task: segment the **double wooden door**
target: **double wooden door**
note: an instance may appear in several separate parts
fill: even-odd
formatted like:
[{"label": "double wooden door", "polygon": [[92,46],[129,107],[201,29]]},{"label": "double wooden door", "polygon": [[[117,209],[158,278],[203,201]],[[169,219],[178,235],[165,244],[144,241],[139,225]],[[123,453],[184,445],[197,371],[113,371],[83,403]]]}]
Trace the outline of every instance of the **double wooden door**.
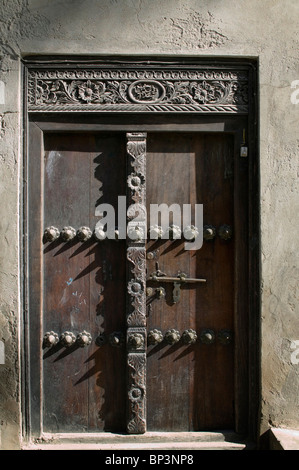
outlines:
[{"label": "double wooden door", "polygon": [[[235,387],[236,358],[234,352],[239,333],[235,331],[236,315],[243,315],[236,307],[238,292],[235,279],[236,259],[240,222],[235,220],[236,196],[235,140],[232,134],[220,132],[150,132],[138,134],[122,132],[45,133],[43,137],[43,148],[40,161],[35,160],[35,139],[42,134],[36,128],[32,132],[29,151],[31,187],[30,192],[30,301],[29,308],[31,365],[40,373],[31,379],[31,421],[45,433],[96,432],[194,431],[222,429],[234,429],[236,404]],[[162,204],[169,208],[174,204],[181,209],[180,225],[169,210],[169,232],[162,235],[151,221],[151,207]],[[101,227],[100,222],[112,207],[116,219],[114,234],[104,233],[108,226]],[[123,220],[128,221],[128,206],[134,207],[136,217],[130,219],[129,226],[135,230],[136,237],[123,236]],[[185,244],[191,240],[184,227],[184,210],[190,209],[194,247]],[[202,220],[194,218],[196,205],[203,205],[203,227],[197,226]],[[138,218],[138,211],[146,206],[147,222]],[[143,259],[134,264],[133,253]]]}]

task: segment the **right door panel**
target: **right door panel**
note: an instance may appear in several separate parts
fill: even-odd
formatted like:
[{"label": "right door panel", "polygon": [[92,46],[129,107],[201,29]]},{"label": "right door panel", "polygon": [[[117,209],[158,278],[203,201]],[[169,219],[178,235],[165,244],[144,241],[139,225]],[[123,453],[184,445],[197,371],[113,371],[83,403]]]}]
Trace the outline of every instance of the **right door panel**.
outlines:
[{"label": "right door panel", "polygon": [[[182,133],[154,133],[148,135],[147,150],[147,211],[150,215],[150,204],[178,204],[182,209],[184,204],[191,204],[193,218],[195,204],[203,204],[204,241],[201,250],[185,250],[184,238],[177,240],[147,240],[147,279],[157,271],[169,277],[184,273],[191,279],[207,279],[205,283],[184,283],[179,286],[180,300],[174,303],[174,284],[170,282],[147,281],[147,311],[149,336],[155,330],[162,333],[164,341],[148,345],[147,364],[147,422],[149,431],[190,431],[234,428],[234,365],[233,361],[234,287],[234,178],[233,163],[234,147],[233,136],[226,134]],[[169,345],[166,333],[174,329],[180,333],[180,340]],[[179,339],[174,336],[170,334],[170,342]],[[173,223],[170,212],[169,224]]]}]

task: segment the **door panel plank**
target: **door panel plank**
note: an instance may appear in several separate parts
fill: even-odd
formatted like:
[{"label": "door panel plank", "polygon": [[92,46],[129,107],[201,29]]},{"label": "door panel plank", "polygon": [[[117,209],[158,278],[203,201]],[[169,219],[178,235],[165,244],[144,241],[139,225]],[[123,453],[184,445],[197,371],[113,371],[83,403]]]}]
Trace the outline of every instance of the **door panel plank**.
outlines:
[{"label": "door panel plank", "polygon": [[[185,345],[181,342],[171,346],[164,343],[149,347],[148,358],[148,409],[148,430],[201,430],[233,425],[233,377],[232,346],[223,346],[217,341],[209,346],[198,341],[195,345]],[[161,134],[149,134],[147,158],[147,208],[152,203],[203,204],[204,223],[219,226],[224,223],[233,225],[233,161],[232,140],[230,136],[203,134]],[[174,241],[149,241],[147,251],[159,251],[159,269],[168,275],[175,276],[180,269],[191,277],[207,278],[206,285],[186,285],[182,288],[181,301],[173,306],[172,299],[173,285],[165,284],[166,294],[166,301],[155,299],[151,302],[148,315],[148,331],[155,328],[164,331],[174,327],[182,333],[185,329],[196,329],[198,336],[204,328],[210,328],[216,332],[224,328],[233,329],[233,241],[224,242],[218,238],[210,242],[205,242],[199,251],[184,251],[184,240]],[[155,261],[148,261],[147,268],[149,273],[155,271]]]},{"label": "door panel plank", "polygon": [[[46,350],[44,356],[44,430],[48,432],[67,432],[103,430],[123,430],[125,423],[125,407],[123,390],[125,386],[125,359],[123,350],[106,345],[99,347],[94,343],[97,336],[104,332],[107,336],[114,331],[125,330],[125,258],[124,243],[107,240],[102,243],[92,239],[82,243],[77,239],[67,243],[61,241],[44,244],[44,331],[71,331],[76,335],[84,330],[90,333],[93,339],[92,344],[85,348],[74,346],[69,349],[58,347],[53,351]],[[103,202],[116,206],[118,194],[125,194],[125,164],[123,139],[121,135],[65,134],[48,134],[45,139],[45,195],[44,218],[45,226],[53,225],[58,227],[71,226],[77,229],[84,224],[93,230],[99,218],[95,216],[95,209]]]}]

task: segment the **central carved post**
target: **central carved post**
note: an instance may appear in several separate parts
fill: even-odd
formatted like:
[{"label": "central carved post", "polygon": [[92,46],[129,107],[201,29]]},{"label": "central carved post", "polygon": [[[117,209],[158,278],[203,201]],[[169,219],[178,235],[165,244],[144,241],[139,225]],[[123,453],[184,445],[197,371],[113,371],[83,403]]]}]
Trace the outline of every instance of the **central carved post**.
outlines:
[{"label": "central carved post", "polygon": [[146,296],[145,292],[146,282],[146,235],[147,231],[146,208],[146,133],[127,133],[128,188],[127,192],[128,202],[127,221],[128,225],[127,232],[127,284],[128,294],[127,317],[127,381],[128,403],[127,432],[131,434],[143,434],[146,430]]}]

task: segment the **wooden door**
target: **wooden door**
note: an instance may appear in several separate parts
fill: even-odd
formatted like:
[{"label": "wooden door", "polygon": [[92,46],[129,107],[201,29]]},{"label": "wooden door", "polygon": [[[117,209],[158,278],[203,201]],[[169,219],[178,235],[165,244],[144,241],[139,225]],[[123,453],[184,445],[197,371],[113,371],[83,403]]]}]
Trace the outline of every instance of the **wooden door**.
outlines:
[{"label": "wooden door", "polygon": [[[46,133],[43,138],[39,128],[35,127],[31,134],[30,149],[30,174],[32,185],[29,190],[31,239],[29,248],[30,296],[31,407],[32,421],[40,432],[97,432],[104,431],[141,433],[147,431],[193,431],[234,428],[234,318],[235,300],[234,271],[235,267],[234,208],[234,136],[224,133],[150,132],[146,135],[117,132]],[[92,234],[99,220],[101,203],[115,207],[116,221],[120,196],[128,195],[127,205],[146,203],[148,217],[151,204],[187,205],[203,204],[204,241],[200,249],[186,250],[183,232],[179,239],[140,239],[106,239],[101,241]],[[179,278],[177,283],[165,281],[166,277]],[[42,142],[41,161],[36,142]],[[204,279],[206,282],[189,282],[188,279]],[[41,343],[43,348],[40,365],[38,360]],[[134,290],[140,281],[141,291]],[[180,277],[183,272],[186,278],[184,283]],[[151,278],[158,271],[158,279]]]},{"label": "wooden door", "polygon": [[[203,204],[204,241],[201,249],[185,249],[184,236],[177,240],[152,240],[147,243],[147,270],[149,274],[159,269],[163,273],[157,282],[147,282],[154,292],[149,291],[148,304],[148,332],[160,331],[164,338],[162,342],[148,346],[147,361],[147,384],[148,430],[187,431],[232,428],[234,424],[233,405],[234,400],[233,365],[234,269],[234,237],[224,240],[219,233],[220,227],[226,225],[233,229],[234,220],[233,211],[234,188],[233,179],[233,140],[231,136],[218,134],[158,133],[148,135],[147,150],[147,206],[149,214],[151,204],[179,204],[183,211],[184,204],[191,204],[193,224],[195,223],[195,204]],[[184,272],[188,278],[206,279],[205,283],[191,283],[185,282],[180,285],[180,299],[177,303],[173,297],[174,283],[163,282],[163,276],[177,276]],[[178,331],[179,337],[170,338],[171,345],[167,343],[167,334],[173,330]],[[159,298],[159,287],[165,288],[165,297]]]},{"label": "wooden door", "polygon": [[[126,360],[123,347],[109,347],[109,337],[115,333],[125,331],[125,299],[126,286],[125,263],[125,241],[106,240],[101,244],[94,237],[81,241],[77,234],[73,239],[64,241],[61,234],[56,241],[49,241],[44,235],[43,246],[43,310],[42,314],[43,336],[53,332],[59,336],[59,342],[53,346],[44,341],[43,368],[43,431],[48,432],[125,431],[126,410],[125,377]],[[62,234],[63,228],[72,227],[76,232],[83,226],[93,231],[99,218],[95,216],[99,204],[109,204],[116,209],[119,195],[125,193],[126,177],[124,138],[119,134],[47,134],[44,141],[43,198],[43,227],[57,227]],[[91,343],[82,348],[76,337],[85,331],[91,338]],[[64,343],[65,336],[75,342],[69,346]]]}]

